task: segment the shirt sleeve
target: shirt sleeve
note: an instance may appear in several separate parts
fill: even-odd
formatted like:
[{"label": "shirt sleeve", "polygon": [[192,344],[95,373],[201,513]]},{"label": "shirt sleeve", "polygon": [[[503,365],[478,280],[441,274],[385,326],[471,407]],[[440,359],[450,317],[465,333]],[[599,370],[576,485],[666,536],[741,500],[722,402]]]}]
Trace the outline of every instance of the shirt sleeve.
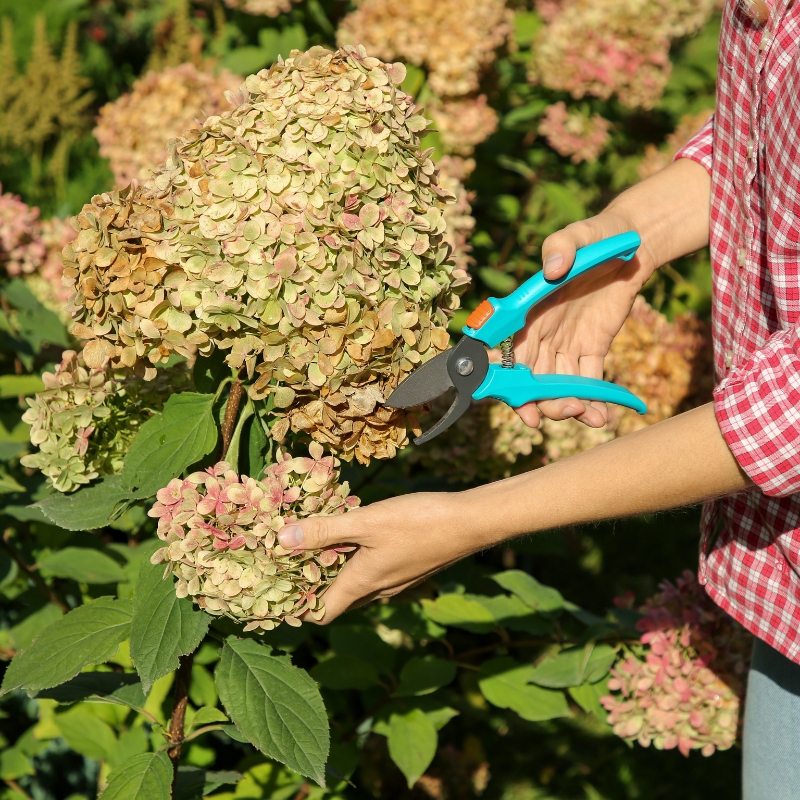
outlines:
[{"label": "shirt sleeve", "polygon": [[695,161],[705,167],[710,174],[712,170],[714,118],[713,114],[704,126],[679,150],[675,156],[675,160],[682,158],[687,158]]},{"label": "shirt sleeve", "polygon": [[715,413],[723,435],[738,463],[760,489],[768,496],[783,497],[800,492],[800,329],[792,328],[774,333],[763,347],[751,356],[748,361],[730,371],[714,392]]}]

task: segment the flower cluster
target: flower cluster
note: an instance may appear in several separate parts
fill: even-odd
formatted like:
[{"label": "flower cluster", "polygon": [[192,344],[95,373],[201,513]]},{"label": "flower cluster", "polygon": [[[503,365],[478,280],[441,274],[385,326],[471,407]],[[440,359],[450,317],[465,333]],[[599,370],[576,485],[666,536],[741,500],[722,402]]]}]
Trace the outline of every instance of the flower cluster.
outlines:
[{"label": "flower cluster", "polygon": [[450,246],[454,263],[457,269],[467,271],[474,260],[471,255],[472,247],[469,241],[475,226],[475,219],[472,215],[472,205],[475,193],[465,188],[464,183],[476,165],[473,159],[456,156],[445,155],[436,163],[439,170],[439,184],[455,196],[455,203],[445,206],[443,213],[446,226],[445,240]]},{"label": "flower cluster", "polygon": [[301,625],[300,616],[306,612],[317,621],[325,614],[322,596],[339,571],[352,547],[336,547],[318,551],[286,551],[277,542],[277,534],[285,524],[313,515],[340,514],[359,505],[358,497],[349,495],[349,484],[338,482],[338,459],[323,455],[322,445],[311,443],[308,457],[295,457],[278,449],[275,463],[267,467],[263,481],[236,473],[228,463],[221,462],[203,472],[194,473],[184,480],[175,479],[157,493],[157,501],[148,514],[158,519],[158,536],[168,544],[152,556],[153,563],[167,562],[165,578],[174,573],[178,597],[190,596],[201,608],[214,615],[224,615],[246,624],[245,630],[271,630],[284,621],[293,626]]},{"label": "flower cluster", "polygon": [[37,270],[25,276],[25,281],[31,291],[43,305],[61,317],[64,322],[69,322],[65,310],[72,292],[63,282],[63,266],[61,256],[62,249],[78,235],[68,220],[55,217],[42,221],[40,227],[40,235],[45,248],[45,255]]},{"label": "flower cluster", "polygon": [[498,123],[497,113],[488,103],[486,95],[445,99],[434,98],[427,108],[440,135],[442,147],[445,152],[466,156],[472,154],[476,146],[485,140],[497,129]]},{"label": "flower cluster", "polygon": [[198,118],[219,114],[230,107],[225,98],[225,92],[237,89],[242,79],[224,70],[218,76],[199,70],[189,62],[157,72],[151,72],[134,82],[131,91],[101,108],[94,134],[100,145],[100,154],[108,159],[118,187],[126,186],[134,179],[146,179],[167,157],[166,142],[194,125]]},{"label": "flower cluster", "polygon": [[[422,447],[413,449],[409,455],[410,464],[420,464],[426,469],[453,482],[473,483],[477,481],[487,482],[497,480],[541,466],[543,437],[539,430],[525,425],[512,408],[498,401],[488,400],[473,403],[470,409],[449,429]],[[442,400],[434,403],[431,418],[423,418],[423,427],[429,427],[446,412],[449,404]]]},{"label": "flower cluster", "polygon": [[172,154],[152,179],[125,192],[96,196],[77,218],[82,231],[65,252],[65,276],[75,286],[73,333],[90,340],[85,349],[87,364],[142,365],[147,378],[153,365],[195,345],[204,354],[216,347],[228,350],[227,363],[257,377],[249,390],[255,399],[272,395],[286,422],[275,431],[304,431],[350,459],[390,458],[406,442],[404,413],[383,407],[385,395],[416,366],[448,347],[448,312],[457,308],[469,275],[453,267],[444,238],[443,203],[453,198],[438,185],[434,163],[419,149],[419,134],[427,124],[398,86],[406,73],[401,64],[386,65],[356,47],[334,52],[315,47],[248,78],[234,98],[234,111],[210,118],[172,143]]},{"label": "flower cluster", "polygon": [[434,3],[424,0],[358,0],[356,10],[344,18],[337,32],[339,42],[345,44],[362,44],[371,52],[386,60],[398,58],[427,69],[430,88],[439,96],[450,97],[468,94],[477,91],[480,73],[494,62],[496,50],[506,42],[512,29],[513,15],[502,0],[438,0]]},{"label": "flower cluster", "polygon": [[673,416],[681,411],[710,400],[713,383],[712,348],[708,327],[691,312],[679,315],[671,322],[662,314],[654,310],[642,297],[638,297],[629,316],[613,343],[605,362],[605,378],[625,386],[646,401],[649,412],[642,417],[633,411],[610,405],[610,425],[618,436],[640,429]]},{"label": "flower cluster", "polygon": [[29,407],[22,419],[31,426],[30,441],[39,451],[20,459],[23,466],[40,470],[57,491],[71,492],[99,477],[121,472],[130,444],[144,421],[160,410],[170,393],[180,391],[188,386],[188,373],[181,366],[163,370],[159,380],[147,384],[124,372],[87,367],[82,356],[74,351],[65,351],[54,373],[45,372],[42,376],[46,389],[27,400]]},{"label": "flower cluster", "polygon": [[736,739],[751,645],[751,636],[712,602],[691,572],[687,571],[675,583],[664,582],[659,593],[641,609],[645,617],[636,625],[642,632],[643,655],[630,655],[613,670],[608,685],[613,694],[602,697],[601,702],[609,712],[608,721],[618,736],[646,747],[652,743],[657,749],[678,749],[686,757],[692,749],[698,749],[706,756],[731,747]]},{"label": "flower cluster", "polygon": [[570,157],[573,163],[594,162],[604,150],[610,138],[609,133],[611,123],[599,114],[589,115],[577,109],[567,109],[565,102],[558,102],[548,107],[539,126],[539,133],[546,137],[548,144],[562,156]]},{"label": "flower cluster", "polygon": [[638,168],[639,174],[642,179],[646,178],[669,166],[678,151],[705,125],[714,109],[704,109],[696,114],[687,115],[682,118],[674,132],[666,137],[666,147],[658,148],[651,144],[647,145],[643,159]]},{"label": "flower cluster", "polygon": [[615,93],[623,104],[632,107],[652,108],[661,96],[671,70],[668,54],[672,40],[695,32],[706,22],[716,6],[716,0],[704,0],[700,2],[665,0],[574,0],[561,5],[561,9],[547,7],[551,21],[539,33],[533,49],[535,59],[530,78],[552,89],[569,92],[577,99],[590,95],[606,99]]},{"label": "flower cluster", "polygon": [[9,275],[14,277],[35,272],[45,256],[45,246],[40,234],[39,212],[37,208],[28,206],[17,196],[3,192],[0,184],[0,267]]},{"label": "flower cluster", "polygon": [[282,13],[286,13],[290,11],[293,3],[299,2],[299,0],[225,0],[225,4],[229,8],[237,10],[254,15],[262,15],[272,17],[276,17]]}]

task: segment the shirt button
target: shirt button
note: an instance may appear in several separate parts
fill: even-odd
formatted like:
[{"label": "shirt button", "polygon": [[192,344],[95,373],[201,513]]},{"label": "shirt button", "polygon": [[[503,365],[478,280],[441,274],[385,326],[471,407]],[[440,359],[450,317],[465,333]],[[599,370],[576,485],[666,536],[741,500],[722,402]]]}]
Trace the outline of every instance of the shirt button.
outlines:
[{"label": "shirt button", "polygon": [[747,251],[745,247],[740,247],[738,251],[738,264],[740,268],[745,267],[746,263],[746,259]]},{"label": "shirt button", "polygon": [[747,158],[751,160],[754,158],[755,151],[753,139],[749,139],[747,145]]},{"label": "shirt button", "polygon": [[769,43],[770,39],[770,35],[769,31],[765,31],[763,35],[759,46],[759,50],[763,52],[767,47]]},{"label": "shirt button", "polygon": [[728,350],[725,354],[724,358],[724,362],[726,369],[730,369],[732,364],[733,355],[732,350]]}]

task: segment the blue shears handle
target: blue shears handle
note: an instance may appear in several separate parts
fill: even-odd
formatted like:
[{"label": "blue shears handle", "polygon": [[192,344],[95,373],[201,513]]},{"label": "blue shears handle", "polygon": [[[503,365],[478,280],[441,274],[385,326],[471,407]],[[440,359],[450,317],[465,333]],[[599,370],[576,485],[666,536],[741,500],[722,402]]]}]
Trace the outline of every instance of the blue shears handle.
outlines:
[{"label": "blue shears handle", "polygon": [[[632,231],[600,241],[577,251],[574,263],[568,273],[556,280],[546,280],[542,271],[531,278],[504,299],[490,298],[475,310],[463,330],[464,334],[493,348],[522,328],[530,309],[567,283],[594,268],[614,259],[631,260],[641,243],[639,235]],[[615,403],[645,414],[647,410],[646,404],[628,390],[610,382],[577,376],[557,374],[536,375],[526,366],[518,364],[511,369],[490,363],[485,379],[472,395],[474,399],[495,398],[516,408],[528,402],[569,397]]]},{"label": "blue shears handle", "polygon": [[474,314],[468,320],[463,333],[482,342],[492,349],[524,327],[527,316],[531,308],[571,281],[594,268],[614,259],[631,260],[641,243],[639,235],[634,230],[598,242],[578,250],[572,267],[564,276],[555,280],[546,280],[542,271],[533,276],[505,298],[488,298],[490,309],[482,303],[477,312],[483,307],[489,315],[479,326],[470,327]]},{"label": "blue shears handle", "polygon": [[476,400],[487,398],[496,398],[515,408],[529,402],[570,397],[613,403],[630,408],[644,415],[647,411],[647,405],[629,390],[610,382],[578,376],[555,374],[533,374],[527,366],[517,363],[512,369],[504,368],[498,364],[490,364],[486,378],[472,396]]}]

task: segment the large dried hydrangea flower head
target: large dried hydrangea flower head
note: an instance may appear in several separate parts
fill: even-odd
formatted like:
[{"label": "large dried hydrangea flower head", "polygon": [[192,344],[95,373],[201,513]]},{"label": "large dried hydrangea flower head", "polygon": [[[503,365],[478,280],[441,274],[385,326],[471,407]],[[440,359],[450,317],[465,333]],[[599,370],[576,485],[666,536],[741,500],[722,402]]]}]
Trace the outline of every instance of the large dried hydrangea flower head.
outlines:
[{"label": "large dried hydrangea flower head", "polygon": [[278,439],[289,430],[303,431],[349,459],[389,458],[406,442],[404,413],[384,407],[385,396],[413,369],[448,346],[447,322],[470,278],[451,262],[441,204],[453,197],[438,185],[436,167],[418,143],[427,123],[399,87],[406,69],[367,56],[364,49],[345,47],[333,53],[317,46],[246,79],[229,113],[210,118],[172,144],[172,154],[154,178],[123,193],[96,196],[78,217],[80,235],[65,251],[65,276],[75,284],[73,333],[93,340],[86,345],[87,363],[140,364],[149,376],[153,365],[195,345],[203,355],[218,347],[226,351],[229,366],[246,367],[253,399],[271,396],[283,417],[273,432]]},{"label": "large dried hydrangea flower head", "polygon": [[712,602],[691,572],[687,571],[675,583],[663,582],[659,593],[641,609],[644,616],[636,626],[643,632],[641,639],[644,651],[642,657],[631,655],[613,670],[608,686],[613,693],[600,699],[609,713],[608,721],[617,735],[646,747],[652,744],[658,749],[677,749],[686,757],[692,749],[698,749],[706,756],[731,747],[735,742],[739,728],[739,710],[744,691],[753,637]]},{"label": "large dried hydrangea flower head", "polygon": [[716,0],[572,0],[561,4],[560,11],[552,4],[548,9],[549,22],[539,33],[533,47],[534,59],[530,78],[548,88],[568,92],[577,99],[590,95],[606,99],[615,94],[624,106],[652,108],[660,98],[670,74],[669,50],[672,40],[694,33],[706,23],[717,6]]},{"label": "large dried hydrangea flower head", "polygon": [[324,614],[323,594],[340,570],[351,547],[336,547],[318,551],[286,551],[277,541],[277,534],[286,524],[308,516],[339,514],[359,505],[358,498],[350,495],[347,482],[339,483],[338,459],[324,455],[322,445],[311,443],[308,457],[294,457],[278,449],[275,463],[267,467],[263,481],[237,473],[224,461],[203,472],[194,473],[184,480],[175,479],[157,493],[157,502],[148,513],[158,519],[158,536],[168,544],[152,556],[153,563],[167,562],[165,577],[175,575],[177,596],[190,597],[208,613],[246,623],[245,630],[271,630],[282,622],[298,627],[305,612],[318,621]]},{"label": "large dried hydrangea flower head", "polygon": [[572,162],[576,164],[583,162],[594,163],[602,153],[610,139],[611,123],[599,114],[589,115],[580,109],[568,109],[564,101],[559,101],[546,109],[538,130],[546,139],[548,144],[562,156],[570,157]]},{"label": "large dried hydrangea flower head", "polygon": [[27,400],[29,407],[22,419],[31,426],[30,438],[39,451],[21,458],[22,466],[40,470],[57,491],[71,492],[99,477],[121,472],[130,445],[142,424],[155,413],[161,410],[170,393],[189,387],[188,373],[182,365],[162,370],[157,380],[146,383],[135,377],[129,371],[87,367],[81,354],[70,350],[63,353],[61,362],[53,373],[45,372],[42,376],[46,389]]},{"label": "large dried hydrangea flower head", "polygon": [[230,108],[225,96],[226,91],[234,91],[241,83],[241,78],[223,69],[218,75],[199,70],[190,62],[155,72],[150,72],[134,82],[131,91],[101,108],[94,134],[100,145],[100,154],[107,158],[118,186],[125,187],[134,179],[145,180],[167,158],[166,142],[194,125],[196,119],[208,115],[217,115]]},{"label": "large dried hydrangea flower head", "polygon": [[337,31],[337,39],[340,44],[360,43],[383,59],[401,58],[410,63],[427,68],[429,85],[436,94],[447,98],[472,93],[478,89],[481,73],[494,62],[497,50],[506,42],[513,28],[513,12],[507,7],[504,0],[427,0],[358,0],[356,9],[343,19]]}]

